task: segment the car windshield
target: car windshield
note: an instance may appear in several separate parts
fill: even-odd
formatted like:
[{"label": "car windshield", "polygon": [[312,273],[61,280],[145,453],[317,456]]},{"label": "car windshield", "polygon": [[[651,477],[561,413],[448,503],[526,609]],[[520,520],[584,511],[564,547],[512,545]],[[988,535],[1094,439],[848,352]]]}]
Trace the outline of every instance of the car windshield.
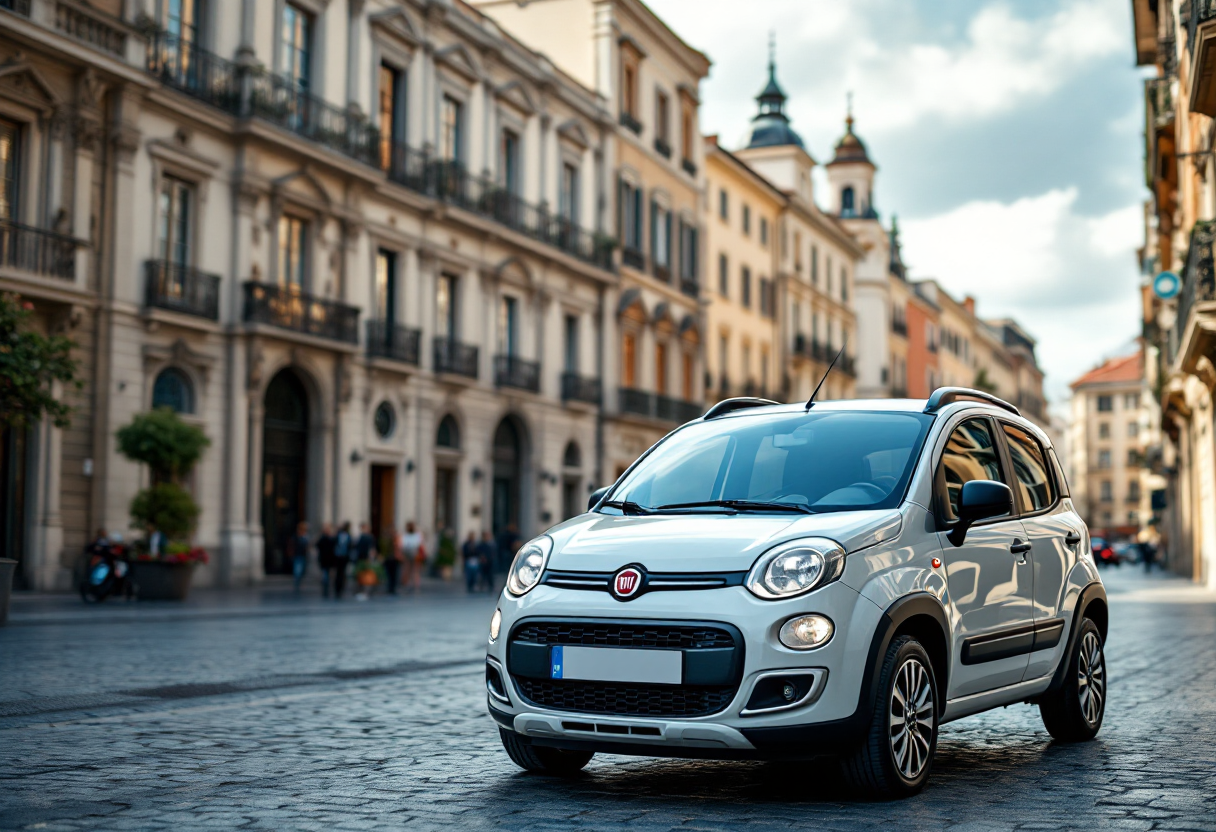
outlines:
[{"label": "car windshield", "polygon": [[889,508],[899,505],[932,418],[924,414],[903,412],[813,411],[806,413],[740,416],[690,424],[663,439],[609,494],[605,507],[628,514],[656,511],[758,511],[768,510],[820,512]]}]

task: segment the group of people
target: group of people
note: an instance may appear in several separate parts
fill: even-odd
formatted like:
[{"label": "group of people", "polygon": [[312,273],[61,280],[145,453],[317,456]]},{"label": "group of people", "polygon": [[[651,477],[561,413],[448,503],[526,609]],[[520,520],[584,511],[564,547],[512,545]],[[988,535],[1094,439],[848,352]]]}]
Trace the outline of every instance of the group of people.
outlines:
[{"label": "group of people", "polygon": [[495,588],[495,574],[505,572],[522,542],[522,540],[514,523],[508,525],[496,541],[490,530],[484,530],[479,537],[476,531],[470,531],[461,548],[467,591],[471,593],[480,591],[493,592]]},{"label": "group of people", "polygon": [[[336,531],[331,523],[323,524],[321,534],[315,541],[309,537],[309,524],[303,521],[298,524],[295,534],[288,543],[288,553],[291,559],[295,591],[299,593],[307,573],[311,550],[315,547],[321,575],[323,597],[330,597],[331,589],[335,598],[341,599],[345,591],[348,571],[353,571],[356,576],[366,568],[378,563],[383,567],[388,594],[395,595],[400,586],[417,589],[428,558],[423,537],[413,521],[406,523],[403,531],[395,533],[383,544],[372,534],[370,524],[361,522],[358,535],[354,535],[349,521],[343,523]],[[364,601],[368,596],[367,587],[359,586],[355,597]]]}]

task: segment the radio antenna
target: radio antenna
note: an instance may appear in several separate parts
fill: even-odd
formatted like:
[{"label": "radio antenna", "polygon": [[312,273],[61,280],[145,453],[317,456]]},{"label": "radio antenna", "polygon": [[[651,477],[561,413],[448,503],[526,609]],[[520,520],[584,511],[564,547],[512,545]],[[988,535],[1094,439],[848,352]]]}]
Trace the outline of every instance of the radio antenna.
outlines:
[{"label": "radio antenna", "polygon": [[841,348],[833,359],[811,396],[806,405],[806,411],[809,411],[815,403],[816,397],[830,373],[839,359],[843,354],[847,346],[847,334]]}]

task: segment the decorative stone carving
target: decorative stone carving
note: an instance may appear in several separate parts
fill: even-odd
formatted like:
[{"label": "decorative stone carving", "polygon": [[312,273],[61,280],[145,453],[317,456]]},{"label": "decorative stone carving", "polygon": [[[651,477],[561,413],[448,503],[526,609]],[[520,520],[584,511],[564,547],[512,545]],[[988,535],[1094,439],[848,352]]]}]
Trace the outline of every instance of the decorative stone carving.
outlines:
[{"label": "decorative stone carving", "polygon": [[247,353],[247,390],[255,392],[261,388],[265,369],[265,359],[262,348],[254,341],[249,346]]}]

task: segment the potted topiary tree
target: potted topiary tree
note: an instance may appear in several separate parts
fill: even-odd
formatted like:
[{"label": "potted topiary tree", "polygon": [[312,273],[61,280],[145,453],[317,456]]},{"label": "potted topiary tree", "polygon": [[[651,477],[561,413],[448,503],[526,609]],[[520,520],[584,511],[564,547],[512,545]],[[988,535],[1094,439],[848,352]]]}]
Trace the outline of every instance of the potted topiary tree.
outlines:
[{"label": "potted topiary tree", "polygon": [[[69,427],[71,408],[53,396],[52,383],[56,381],[79,388],[81,384],[76,377],[77,364],[70,356],[75,343],[63,336],[45,336],[31,329],[28,322],[34,306],[12,294],[0,294],[0,436],[9,430],[24,430],[45,417],[58,428]],[[18,562],[14,558],[0,557],[0,626],[7,620],[13,574]]]},{"label": "potted topiary tree", "polygon": [[151,473],[151,484],[137,493],[129,504],[133,527],[147,531],[147,537],[136,546],[133,579],[141,600],[183,600],[188,593],[191,577],[197,564],[207,562],[207,553],[200,547],[190,545],[189,538],[196,524],[200,509],[182,483],[211,442],[201,429],[185,423],[170,408],[160,408],[150,412],[139,414],[117,433],[119,451],[129,459],[148,465]]}]

